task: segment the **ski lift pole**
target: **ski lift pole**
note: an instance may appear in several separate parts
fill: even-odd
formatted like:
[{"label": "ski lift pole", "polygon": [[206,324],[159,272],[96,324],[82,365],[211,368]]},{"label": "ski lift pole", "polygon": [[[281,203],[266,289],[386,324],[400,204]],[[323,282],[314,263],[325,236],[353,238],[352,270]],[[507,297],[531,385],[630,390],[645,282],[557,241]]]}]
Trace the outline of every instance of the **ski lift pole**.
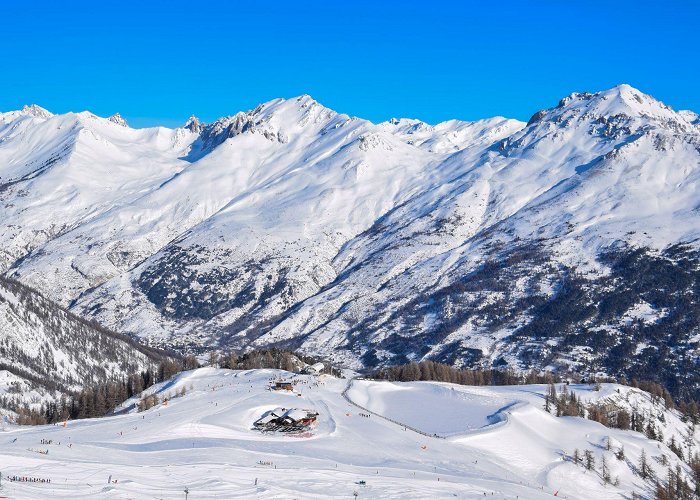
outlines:
[{"label": "ski lift pole", "polygon": [[184,490],[184,492],[186,496],[186,500],[188,499],[189,489],[186,487]]}]

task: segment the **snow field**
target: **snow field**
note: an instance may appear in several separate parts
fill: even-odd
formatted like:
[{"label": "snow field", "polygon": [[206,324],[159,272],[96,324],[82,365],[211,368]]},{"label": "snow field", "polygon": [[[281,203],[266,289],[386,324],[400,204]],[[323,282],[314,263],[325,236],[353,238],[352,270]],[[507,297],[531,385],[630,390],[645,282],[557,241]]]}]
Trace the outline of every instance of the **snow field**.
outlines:
[{"label": "snow field", "polygon": [[[624,462],[618,462],[603,446],[609,435],[615,445],[624,445],[629,461],[636,461],[643,448],[651,458],[659,455],[657,444],[636,433],[608,429],[594,422],[576,418],[557,418],[542,411],[543,386],[471,387],[422,382],[404,384],[355,380],[347,395],[354,401],[376,412],[428,432],[449,433],[448,439],[426,437],[376,416],[364,417],[340,395],[349,381],[341,379],[295,375],[275,370],[235,371],[205,368],[178,375],[175,379],[148,389],[162,398],[185,387],[188,393],[141,413],[134,412],[98,419],[71,421],[67,426],[11,427],[0,433],[0,470],[5,478],[14,475],[51,478],[51,484],[4,482],[0,494],[15,498],[180,498],[186,486],[192,498],[351,498],[354,492],[365,498],[483,498],[484,493],[495,498],[551,498],[553,491],[566,498],[622,498],[623,491],[644,491],[644,486]],[[317,425],[302,435],[264,434],[251,430],[252,422],[266,410],[276,406],[314,409],[320,413]],[[598,461],[605,453],[613,475],[620,478],[620,487],[604,486],[599,476],[567,461],[574,448],[593,450]],[[268,391],[270,381],[287,377],[296,382],[294,394]],[[575,386],[584,397],[597,398],[616,394],[615,385],[595,394],[584,386]],[[41,445],[41,439],[53,441],[51,445]],[[110,475],[117,483],[106,483]],[[133,400],[122,405],[129,409]]]}]

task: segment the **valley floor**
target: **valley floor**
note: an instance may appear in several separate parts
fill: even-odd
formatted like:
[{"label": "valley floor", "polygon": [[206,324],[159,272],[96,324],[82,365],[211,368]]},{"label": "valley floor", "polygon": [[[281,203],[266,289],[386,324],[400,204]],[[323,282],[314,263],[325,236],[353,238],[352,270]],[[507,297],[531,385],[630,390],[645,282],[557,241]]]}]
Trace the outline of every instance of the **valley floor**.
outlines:
[{"label": "valley floor", "polygon": [[[274,370],[235,371],[202,367],[147,390],[173,396],[184,386],[188,393],[141,413],[131,412],[106,418],[74,421],[64,425],[21,427],[6,424],[0,432],[0,494],[13,499],[62,498],[185,498],[186,487],[190,498],[354,498],[460,498],[533,499],[557,497],[575,499],[630,498],[632,491],[649,494],[630,466],[643,448],[651,458],[659,453],[659,445],[634,432],[613,430],[580,418],[557,418],[542,411],[545,386],[471,387],[429,382],[399,383],[353,380],[347,393],[348,398],[377,414],[367,414],[342,398],[349,380],[296,375]],[[321,415],[311,431],[298,436],[266,434],[251,430],[252,422],[266,410],[278,407],[315,409]],[[599,461],[605,455],[613,476],[620,479],[619,486],[605,485],[598,474],[571,463],[573,448],[592,450]],[[269,391],[270,381],[288,377],[296,382],[294,393]],[[607,385],[597,394],[584,385],[574,389],[585,398],[600,398],[617,391],[618,386]],[[614,444],[624,445],[628,461],[618,461],[603,445],[609,436]],[[11,476],[50,479],[50,483],[9,481]],[[438,437],[427,436],[382,418],[380,414]]]}]

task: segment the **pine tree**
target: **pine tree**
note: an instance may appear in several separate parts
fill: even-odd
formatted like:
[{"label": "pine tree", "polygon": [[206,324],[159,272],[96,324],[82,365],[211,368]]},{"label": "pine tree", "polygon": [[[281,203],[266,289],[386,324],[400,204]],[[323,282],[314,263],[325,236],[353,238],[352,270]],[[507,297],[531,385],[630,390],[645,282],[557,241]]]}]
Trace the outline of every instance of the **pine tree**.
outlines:
[{"label": "pine tree", "polygon": [[[200,367],[200,365],[195,356],[191,355],[187,355],[183,360],[183,369],[186,370],[192,370]],[[175,374],[178,370],[176,368],[175,370],[171,375],[171,376]]]},{"label": "pine tree", "polygon": [[668,444],[669,449],[677,456],[682,460],[684,459],[683,452],[682,450],[676,441],[675,436],[672,435],[670,440]]},{"label": "pine tree", "polygon": [[551,405],[556,405],[558,399],[555,384],[551,383],[548,385],[548,389],[545,398],[546,411],[551,413]]},{"label": "pine tree", "polygon": [[584,451],[585,462],[585,466],[587,470],[593,470],[595,467],[595,459],[593,455],[592,451],[588,449]]},{"label": "pine tree", "polygon": [[222,357],[220,361],[220,367],[228,369],[236,369],[238,361],[238,358],[235,352],[232,351],[225,353]]},{"label": "pine tree", "polygon": [[648,479],[651,475],[651,470],[648,462],[646,453],[644,449],[643,449],[640,456],[639,469],[639,474],[642,479]]},{"label": "pine tree", "polygon": [[698,498],[700,498],[700,455],[697,454],[693,455],[689,462],[689,465],[692,471],[693,477],[693,481],[695,485],[695,493]]},{"label": "pine tree", "polygon": [[263,367],[266,368],[275,368],[275,363],[273,358],[270,352],[269,351],[264,354],[263,359]]},{"label": "pine tree", "polygon": [[645,432],[647,438],[649,439],[656,440],[658,436],[656,430],[656,429],[652,421],[650,420],[647,425]]},{"label": "pine tree", "polygon": [[630,424],[631,418],[629,413],[626,410],[622,409],[617,412],[616,427],[623,430],[627,430],[630,428]]},{"label": "pine tree", "polygon": [[603,480],[606,484],[610,483],[610,473],[605,456],[604,454],[601,459],[601,473]]},{"label": "pine tree", "polygon": [[102,391],[98,389],[94,394],[94,411],[93,416],[105,416],[107,409],[105,397]]}]

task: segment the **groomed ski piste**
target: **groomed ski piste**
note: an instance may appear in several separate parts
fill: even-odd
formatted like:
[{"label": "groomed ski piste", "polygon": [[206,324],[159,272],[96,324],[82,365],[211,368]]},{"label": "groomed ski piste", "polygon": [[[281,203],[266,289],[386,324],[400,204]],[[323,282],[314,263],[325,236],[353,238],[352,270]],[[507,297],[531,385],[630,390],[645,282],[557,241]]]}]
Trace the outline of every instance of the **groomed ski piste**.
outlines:
[{"label": "groomed ski piste", "polygon": [[[0,495],[13,499],[75,498],[185,498],[185,488],[191,498],[467,498],[524,499],[557,498],[582,499],[631,498],[632,490],[648,496],[651,487],[632,472],[643,449],[661,478],[665,472],[657,459],[663,454],[675,458],[666,446],[634,432],[610,429],[591,421],[574,417],[558,418],[543,411],[545,385],[478,387],[429,382],[400,383],[292,374],[277,370],[236,371],[201,367],[146,390],[163,398],[185,389],[187,393],[140,413],[134,409],[135,398],[122,405],[123,414],[45,426],[21,427],[6,423],[0,431]],[[268,410],[278,407],[315,409],[319,414],[316,425],[297,434],[263,433],[252,429],[252,423]],[[570,386],[585,401],[613,397],[644,400],[644,392],[605,383],[599,392],[587,385]],[[599,473],[574,464],[571,459],[574,448],[592,450],[598,464],[605,455],[612,477],[620,480],[617,486],[604,483]],[[666,412],[666,436],[684,429],[674,412]],[[295,392],[269,390],[270,382],[282,379],[294,381]],[[624,445],[626,460],[617,460],[613,453]],[[10,481],[11,477],[39,479],[34,481]]]}]

